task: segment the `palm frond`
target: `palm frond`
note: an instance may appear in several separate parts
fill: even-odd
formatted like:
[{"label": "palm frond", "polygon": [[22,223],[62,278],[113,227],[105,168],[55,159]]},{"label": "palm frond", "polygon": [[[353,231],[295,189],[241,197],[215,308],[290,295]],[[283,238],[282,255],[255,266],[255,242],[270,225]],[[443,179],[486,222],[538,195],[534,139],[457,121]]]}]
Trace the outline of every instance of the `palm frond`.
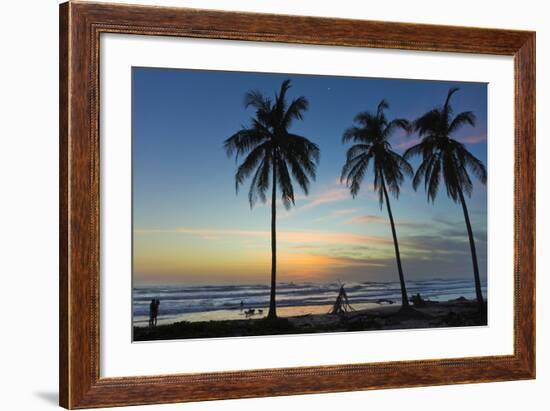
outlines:
[{"label": "palm frond", "polygon": [[310,177],[313,181],[315,178],[315,173],[310,171],[306,169],[303,164],[293,157],[286,158],[286,161],[290,166],[290,168],[292,175],[304,193],[304,194],[309,195]]},{"label": "palm frond", "polygon": [[242,182],[251,175],[258,164],[265,158],[266,152],[268,148],[266,142],[262,145],[258,146],[253,150],[249,153],[245,159],[238,168],[235,175],[235,187],[237,193]]},{"label": "palm frond", "polygon": [[433,203],[435,200],[438,190],[441,179],[440,171],[441,167],[441,163],[434,155],[434,160],[430,162],[430,167],[426,174],[426,190],[428,198]]},{"label": "palm frond", "polygon": [[295,204],[294,192],[291,179],[286,163],[283,161],[278,160],[276,163],[277,165],[276,169],[277,171],[277,179],[280,191],[281,191],[281,199],[285,208],[288,210],[291,206]]},{"label": "palm frond", "polygon": [[460,89],[457,87],[453,87],[449,89],[442,111],[443,117],[443,118],[447,124],[449,124],[450,116],[452,115],[453,109],[450,103],[451,97]]},{"label": "palm frond", "polygon": [[421,137],[428,133],[433,133],[437,134],[441,127],[442,117],[440,109],[432,109],[418,118],[413,122],[413,127],[420,137]]},{"label": "palm frond", "polygon": [[376,115],[374,115],[370,112],[366,111],[365,112],[361,112],[357,114],[354,118],[354,122],[358,123],[364,127],[372,127],[372,125],[377,123],[378,120]]},{"label": "palm frond", "polygon": [[457,115],[451,122],[448,129],[448,133],[449,135],[456,131],[458,131],[463,125],[468,124],[472,126],[475,126],[476,117],[474,113],[470,111],[465,111],[467,112],[462,112]]},{"label": "palm frond", "polygon": [[341,184],[345,179],[346,181],[346,185],[350,186],[349,185],[349,180],[348,176],[350,175],[350,171],[356,166],[356,164],[366,156],[368,156],[368,152],[364,152],[358,154],[354,157],[347,160],[344,164],[342,168],[340,180]]},{"label": "palm frond", "polygon": [[272,103],[270,99],[266,97],[258,90],[251,90],[245,94],[244,100],[244,104],[245,108],[252,107],[257,110],[261,110],[267,112],[271,111],[271,107]]},{"label": "palm frond", "polygon": [[290,79],[286,79],[282,83],[278,94],[275,94],[275,101],[273,109],[275,116],[279,119],[283,119],[286,108],[286,92],[291,88],[291,83]]},{"label": "palm frond", "polygon": [[408,160],[416,156],[422,155],[424,148],[424,147],[423,143],[419,143],[409,148],[404,152],[403,157]]},{"label": "palm frond", "polygon": [[346,152],[346,162],[350,162],[353,158],[358,156],[359,154],[366,153],[372,148],[372,145],[368,144],[361,143],[351,146]]},{"label": "palm frond", "polygon": [[292,134],[288,134],[284,144],[282,144],[281,149],[282,161],[285,161],[290,167],[292,175],[298,184],[307,196],[309,189],[310,179],[315,181],[316,175],[316,167],[319,161],[320,151],[317,145],[313,143],[303,136]]},{"label": "palm frond", "polygon": [[394,162],[394,168],[401,171],[406,175],[410,177],[412,177],[413,173],[413,169],[411,165],[405,158],[394,151],[390,150],[388,150],[389,155],[391,156]]},{"label": "palm frond", "polygon": [[418,187],[424,178],[425,180],[426,173],[428,168],[431,161],[431,157],[426,157],[428,158],[424,158],[420,165],[417,169],[413,178],[412,183],[413,188],[415,191],[419,188]]},{"label": "palm frond", "polygon": [[355,198],[359,191],[370,161],[372,156],[367,153],[359,155],[357,159],[352,162],[354,163],[346,163],[342,171],[342,181],[345,177],[346,181],[346,186],[350,188],[351,195]]},{"label": "palm frond", "polygon": [[461,179],[460,173],[462,172],[462,166],[457,162],[455,153],[450,150],[441,153],[441,162],[443,173],[443,177],[447,191],[447,195],[456,203],[459,199],[458,191],[465,188],[460,186],[465,182],[464,175]]},{"label": "palm frond", "polygon": [[303,112],[308,110],[309,104],[306,98],[301,96],[292,101],[285,113],[282,122],[282,127],[286,129],[286,128],[290,127],[292,120],[296,119],[299,120],[303,120]]},{"label": "palm frond", "polygon": [[412,126],[411,124],[408,120],[400,118],[399,119],[395,119],[389,122],[385,128],[383,132],[384,137],[387,139],[395,132],[395,130],[399,128],[403,130],[408,134],[412,131]]},{"label": "palm frond", "polygon": [[249,129],[243,128],[224,141],[224,148],[228,157],[229,157],[235,154],[236,158],[247,153],[259,145],[265,142],[269,137],[267,133],[257,128],[251,128]]},{"label": "palm frond", "polygon": [[463,153],[465,166],[478,178],[481,183],[485,185],[487,181],[487,171],[483,163],[472,154],[465,149]]},{"label": "palm frond", "polygon": [[374,190],[378,195],[378,201],[380,209],[382,209],[384,201],[383,188],[384,180],[380,166],[379,164],[377,168],[376,161],[375,160],[374,173],[374,180],[373,182]]},{"label": "palm frond", "polygon": [[368,137],[367,132],[364,128],[360,128],[354,126],[347,129],[346,129],[342,136],[342,142],[345,143],[350,141],[357,142],[363,142],[368,143],[369,141]]},{"label": "palm frond", "polygon": [[250,208],[252,209],[257,201],[258,197],[260,197],[260,200],[264,203],[267,201],[266,192],[268,188],[268,184],[270,167],[270,160],[268,157],[264,157],[262,161],[256,170],[253,178],[250,185],[249,190],[248,197]]},{"label": "palm frond", "polygon": [[317,164],[320,159],[320,150],[317,144],[310,141],[310,140],[303,136],[291,133],[287,133],[284,141],[282,144],[285,150],[290,150],[290,152],[305,160],[311,160]]},{"label": "palm frond", "polygon": [[389,104],[386,99],[382,99],[379,103],[377,107],[377,116],[380,120],[382,118],[383,112],[384,110],[389,108]]}]

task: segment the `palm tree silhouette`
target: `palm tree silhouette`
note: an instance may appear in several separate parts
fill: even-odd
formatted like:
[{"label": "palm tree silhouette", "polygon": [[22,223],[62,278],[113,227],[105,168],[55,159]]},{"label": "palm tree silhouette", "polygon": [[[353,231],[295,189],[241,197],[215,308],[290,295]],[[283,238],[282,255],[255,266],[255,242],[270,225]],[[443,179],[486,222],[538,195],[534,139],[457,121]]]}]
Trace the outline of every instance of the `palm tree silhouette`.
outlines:
[{"label": "palm tree silhouette", "polygon": [[434,202],[441,179],[445,184],[447,194],[453,201],[461,204],[467,229],[472,259],[477,303],[481,313],[484,302],[481,288],[479,270],[473,233],[464,194],[471,196],[473,185],[469,173],[470,172],[479,179],[482,184],[486,184],[487,176],[486,169],[482,162],[469,152],[463,144],[450,136],[466,124],[474,127],[476,118],[473,112],[469,111],[462,112],[453,117],[453,110],[449,100],[460,88],[451,88],[442,107],[432,109],[414,121],[414,129],[422,139],[420,143],[408,149],[403,155],[408,159],[417,155],[422,157],[422,161],[413,178],[413,186],[416,191],[423,178],[428,200]]},{"label": "palm tree silhouette", "polygon": [[287,131],[294,120],[303,120],[303,114],[308,108],[308,101],[302,95],[287,104],[286,95],[290,85],[290,80],[285,80],[281,85],[279,93],[274,95],[274,100],[264,96],[258,90],[249,91],[245,96],[245,107],[253,107],[256,111],[249,127],[245,127],[224,141],[224,147],[228,156],[235,155],[236,162],[241,156],[245,157],[237,169],[235,176],[236,192],[248,177],[252,176],[248,197],[251,209],[258,199],[265,203],[267,199],[266,194],[271,184],[271,247],[272,255],[270,301],[268,319],[276,319],[276,274],[277,270],[276,235],[276,208],[277,184],[281,193],[281,200],[287,210],[295,203],[293,178],[307,196],[309,191],[310,181],[315,179],[320,152],[318,146],[302,136]]},{"label": "palm tree silhouette", "polygon": [[403,272],[398,242],[388,191],[398,198],[405,175],[412,176],[413,170],[409,163],[400,155],[392,150],[389,140],[393,133],[400,128],[409,132],[410,124],[406,119],[396,119],[389,121],[386,117],[384,111],[390,105],[383,99],[378,105],[376,113],[366,112],[359,113],[354,120],[358,125],[346,130],[342,138],[343,143],[351,141],[356,143],[348,149],[346,161],[341,174],[341,181],[346,180],[346,184],[350,189],[351,195],[355,198],[358,193],[362,182],[371,162],[373,163],[374,181],[374,190],[378,192],[380,209],[385,201],[388,212],[392,233],[402,296],[402,309],[408,309],[409,303]]}]

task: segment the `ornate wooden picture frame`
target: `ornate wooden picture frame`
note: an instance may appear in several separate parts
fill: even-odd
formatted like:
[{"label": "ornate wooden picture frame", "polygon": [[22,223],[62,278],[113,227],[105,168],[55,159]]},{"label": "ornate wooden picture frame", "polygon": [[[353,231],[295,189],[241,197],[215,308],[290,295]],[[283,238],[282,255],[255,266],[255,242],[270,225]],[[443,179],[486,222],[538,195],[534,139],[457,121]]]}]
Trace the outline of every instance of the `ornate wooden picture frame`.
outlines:
[{"label": "ornate wooden picture frame", "polygon": [[[330,392],[527,379],[535,378],[535,36],[534,32],[305,17],[223,12],[190,9],[70,2],[60,5],[60,331],[60,405],[67,408],[83,408]],[[442,52],[472,53],[513,56],[515,76],[515,165],[514,312],[514,354],[508,355],[453,359],[426,360],[272,369],[116,378],[100,378],[99,300],[100,208],[99,167],[99,63],[101,33],[109,33],[274,42]]]}]

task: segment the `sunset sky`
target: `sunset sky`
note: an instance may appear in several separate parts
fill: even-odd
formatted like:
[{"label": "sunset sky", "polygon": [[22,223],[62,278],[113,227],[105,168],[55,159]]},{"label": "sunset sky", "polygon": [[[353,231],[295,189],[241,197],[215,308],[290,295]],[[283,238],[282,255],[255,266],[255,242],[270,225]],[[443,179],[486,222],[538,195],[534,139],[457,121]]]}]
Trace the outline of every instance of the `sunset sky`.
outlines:
[{"label": "sunset sky", "polygon": [[[487,84],[383,79],[133,68],[133,184],[134,284],[213,284],[268,283],[270,271],[270,205],[259,203],[251,210],[247,199],[248,181],[236,195],[234,177],[237,164],[224,153],[223,141],[248,123],[253,111],[242,106],[245,92],[254,88],[271,97],[286,77],[293,81],[288,97],[306,96],[310,104],[303,121],[296,121],[291,128],[292,132],[305,136],[320,146],[321,156],[317,176],[307,197],[295,186],[296,206],[289,211],[278,206],[278,281],[398,281],[390,227],[386,207],[380,210],[376,195],[372,190],[372,173],[367,174],[358,196],[354,200],[339,179],[347,147],[340,142],[342,134],[359,111],[374,111],[382,97],[389,101],[388,118],[403,117],[411,120],[443,102],[450,87],[458,86],[461,90],[452,97],[455,111],[473,110],[478,119],[476,128],[464,127],[455,135],[476,156],[487,164]],[[408,178],[404,184],[399,199],[391,199],[401,251],[405,277],[409,279],[447,278],[470,278],[473,272],[462,208],[448,199],[443,184],[434,204],[428,203],[422,187],[415,193]],[[468,204],[475,236],[482,279],[486,277],[487,189],[474,179],[474,192]],[[397,132],[389,142],[399,154],[417,142],[419,137]]]}]

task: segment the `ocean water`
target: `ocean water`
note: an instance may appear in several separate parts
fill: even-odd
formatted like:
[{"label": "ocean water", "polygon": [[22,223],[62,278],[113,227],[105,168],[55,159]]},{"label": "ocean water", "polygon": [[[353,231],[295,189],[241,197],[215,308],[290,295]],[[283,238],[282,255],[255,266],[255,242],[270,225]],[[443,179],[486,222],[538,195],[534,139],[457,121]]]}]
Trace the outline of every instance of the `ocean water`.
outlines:
[{"label": "ocean water", "polygon": [[[160,301],[158,320],[161,325],[183,320],[196,321],[245,318],[245,313],[240,309],[242,300],[245,309],[256,309],[256,318],[266,314],[269,303],[269,286],[261,284],[245,284],[239,285],[158,286],[133,287],[133,321],[135,325],[147,325],[150,300],[157,297]],[[277,299],[278,315],[285,316],[327,312],[336,299],[340,286],[339,282],[327,283],[279,283],[277,289]],[[439,301],[451,300],[462,296],[469,299],[475,299],[473,278],[466,279],[440,279],[413,281],[407,281],[407,291],[410,296],[420,293],[423,298]],[[344,286],[352,307],[360,309],[389,303],[379,300],[388,300],[400,305],[401,292],[398,282],[346,282]],[[482,284],[484,296],[486,296],[486,284]],[[263,310],[263,314],[258,314],[259,309]]]}]

